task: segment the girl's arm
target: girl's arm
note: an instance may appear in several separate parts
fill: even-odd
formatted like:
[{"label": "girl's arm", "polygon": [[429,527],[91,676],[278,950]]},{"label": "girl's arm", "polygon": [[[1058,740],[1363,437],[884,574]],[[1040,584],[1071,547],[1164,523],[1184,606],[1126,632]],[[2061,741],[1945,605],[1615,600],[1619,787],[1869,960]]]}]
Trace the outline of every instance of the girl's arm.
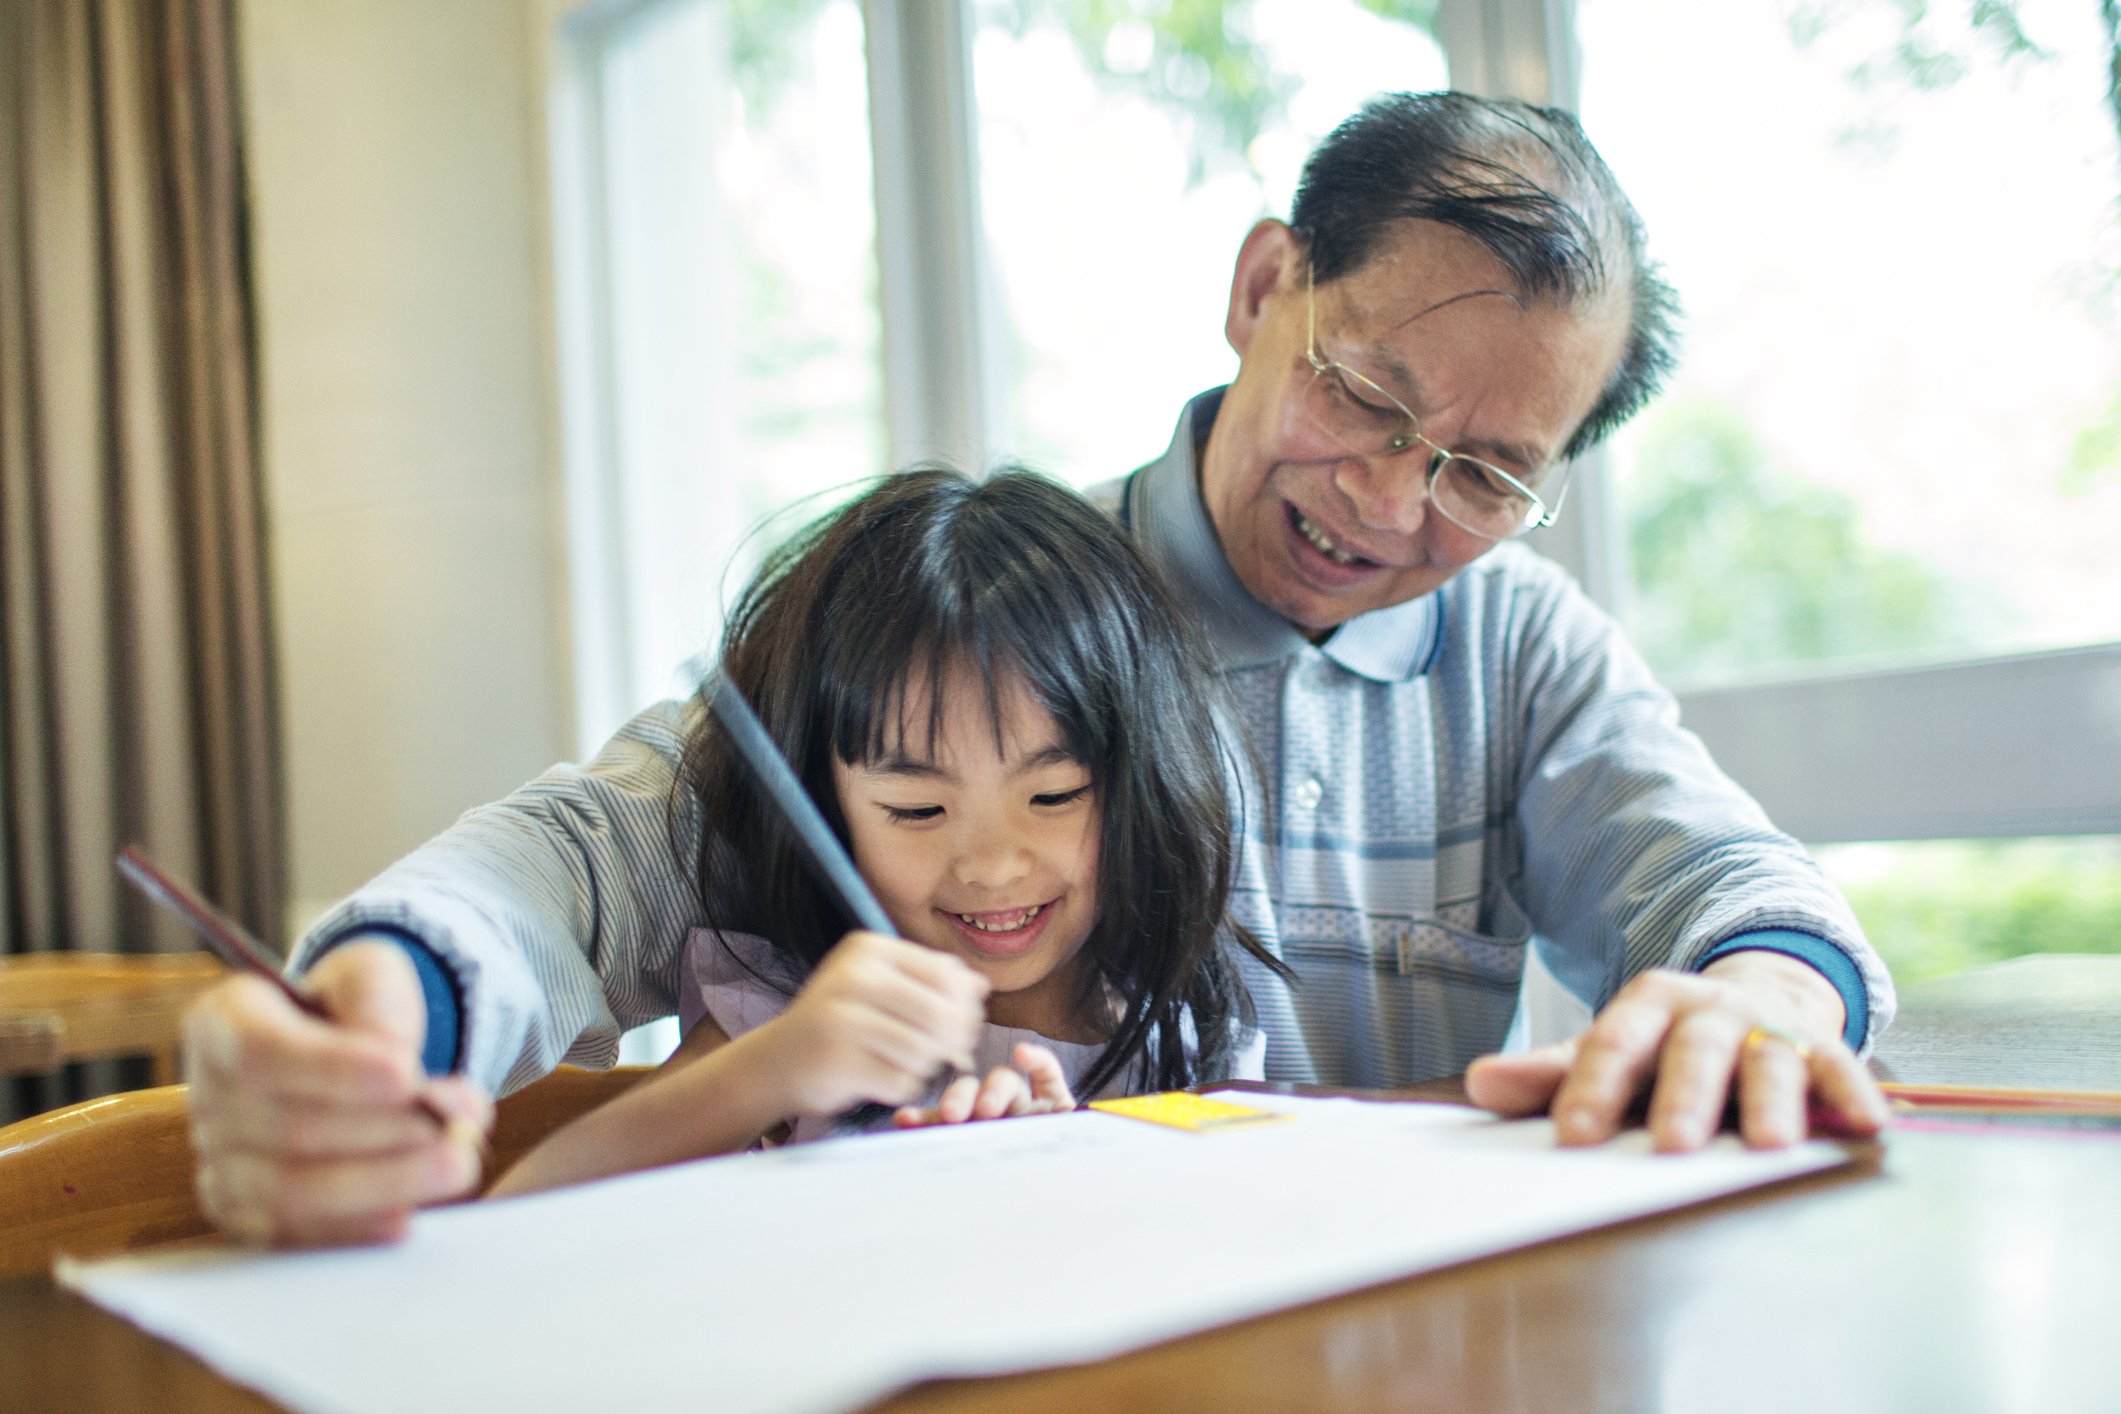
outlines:
[{"label": "girl's arm", "polygon": [[508,1196],[745,1148],[791,1117],[834,1115],[865,1101],[900,1103],[919,1096],[933,1072],[951,1061],[965,1068],[984,1013],[987,980],[952,956],[882,935],[857,932],[832,949],[782,1015],[731,1041],[711,1018],[703,1018],[668,1062],[631,1090],[553,1133],[504,1176],[487,1196]]}]

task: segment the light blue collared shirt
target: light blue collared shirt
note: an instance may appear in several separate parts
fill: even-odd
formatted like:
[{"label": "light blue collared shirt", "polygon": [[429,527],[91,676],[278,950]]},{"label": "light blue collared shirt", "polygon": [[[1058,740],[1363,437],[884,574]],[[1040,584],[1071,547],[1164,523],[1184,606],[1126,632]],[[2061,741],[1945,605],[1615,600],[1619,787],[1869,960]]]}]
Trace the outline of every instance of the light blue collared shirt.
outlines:
[{"label": "light blue collared shirt", "polygon": [[1562,986],[1593,1010],[1646,967],[1695,969],[1724,952],[1757,946],[1804,957],[1844,990],[1854,1045],[1866,1045],[1893,1015],[1892,981],[1842,897],[1811,859],[1714,765],[1618,629],[1559,568],[1518,544],[1498,545],[1433,594],[1353,618],[1316,646],[1247,592],[1228,563],[1199,495],[1194,446],[1221,404],[1219,391],[1190,403],[1163,458],[1088,493],[1120,517],[1204,626],[1258,770],[1244,783],[1245,840],[1232,913],[1297,973],[1295,987],[1247,960],[1247,978],[1269,1039],[1268,1078],[1378,1087],[1454,1074],[1503,1043],[1515,1014],[1529,947]]}]

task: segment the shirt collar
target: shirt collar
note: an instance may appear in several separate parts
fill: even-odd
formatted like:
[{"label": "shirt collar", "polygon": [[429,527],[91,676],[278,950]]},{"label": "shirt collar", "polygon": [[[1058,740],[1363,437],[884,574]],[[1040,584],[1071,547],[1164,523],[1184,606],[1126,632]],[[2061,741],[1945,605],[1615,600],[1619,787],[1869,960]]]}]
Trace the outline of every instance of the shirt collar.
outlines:
[{"label": "shirt collar", "polygon": [[[1166,576],[1180,597],[1194,605],[1221,666],[1236,669],[1276,662],[1314,647],[1292,625],[1251,596],[1230,566],[1200,497],[1195,442],[1214,423],[1225,389],[1215,389],[1192,400],[1181,413],[1171,445],[1161,458],[1141,468],[1126,483],[1123,515],[1146,554]],[[1406,682],[1429,671],[1442,644],[1441,590],[1409,601],[1367,613],[1346,622],[1316,649],[1354,673],[1379,682]]]}]

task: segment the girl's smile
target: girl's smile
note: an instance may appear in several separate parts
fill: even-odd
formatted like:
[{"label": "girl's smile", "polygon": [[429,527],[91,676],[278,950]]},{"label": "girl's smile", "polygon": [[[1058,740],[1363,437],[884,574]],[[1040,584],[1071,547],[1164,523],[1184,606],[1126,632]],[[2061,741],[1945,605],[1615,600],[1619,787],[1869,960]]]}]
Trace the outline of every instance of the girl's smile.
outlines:
[{"label": "girl's smile", "polygon": [[943,910],[944,916],[957,926],[968,946],[979,954],[998,958],[1015,956],[1035,946],[1051,913],[1052,899],[1032,907],[976,913],[965,913]]},{"label": "girl's smile", "polygon": [[1063,1040],[1103,1040],[1100,1026],[1084,1015],[1078,964],[1098,910],[1097,885],[1100,810],[1089,769],[1070,752],[1054,719],[1013,679],[996,694],[992,718],[985,684],[968,671],[947,673],[939,726],[929,743],[930,701],[923,681],[909,682],[881,757],[855,765],[834,761],[835,780],[855,862],[904,938],[959,956],[991,982],[988,1020]]}]

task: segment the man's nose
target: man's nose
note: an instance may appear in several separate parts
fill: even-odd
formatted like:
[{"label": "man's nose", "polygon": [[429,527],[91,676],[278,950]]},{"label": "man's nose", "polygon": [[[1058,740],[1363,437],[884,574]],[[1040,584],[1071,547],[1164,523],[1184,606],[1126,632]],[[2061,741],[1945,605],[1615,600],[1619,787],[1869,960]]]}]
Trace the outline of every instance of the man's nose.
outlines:
[{"label": "man's nose", "polygon": [[1348,498],[1364,527],[1405,535],[1418,531],[1426,518],[1429,496],[1423,461],[1417,452],[1370,458],[1347,456],[1335,465],[1333,476],[1335,487]]}]

